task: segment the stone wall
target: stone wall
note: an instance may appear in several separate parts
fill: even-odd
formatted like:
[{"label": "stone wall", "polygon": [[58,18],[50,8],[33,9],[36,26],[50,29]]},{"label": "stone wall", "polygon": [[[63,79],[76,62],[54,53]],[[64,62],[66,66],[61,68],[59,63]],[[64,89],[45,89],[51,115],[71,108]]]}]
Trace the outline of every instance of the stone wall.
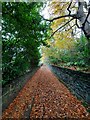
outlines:
[{"label": "stone wall", "polygon": [[58,77],[60,81],[64,83],[75,96],[80,99],[84,102],[87,102],[85,103],[90,104],[90,74],[88,73],[84,73],[79,71],[75,71],[65,68],[63,68],[55,66],[52,65],[51,68],[52,72],[54,72],[54,74]]}]

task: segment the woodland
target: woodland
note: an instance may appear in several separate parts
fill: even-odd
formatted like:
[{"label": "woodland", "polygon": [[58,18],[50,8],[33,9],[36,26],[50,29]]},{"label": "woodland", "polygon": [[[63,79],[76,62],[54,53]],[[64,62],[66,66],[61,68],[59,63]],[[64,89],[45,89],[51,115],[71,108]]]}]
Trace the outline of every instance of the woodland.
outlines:
[{"label": "woodland", "polygon": [[[67,67],[72,67],[73,65],[73,69],[78,70],[89,71],[90,69],[90,63],[89,65],[90,59],[90,1],[87,2],[83,1],[74,2],[71,0],[71,2],[64,2],[52,0],[52,2],[30,2],[32,3],[26,2],[3,2],[2,5],[2,42],[2,74],[3,78],[2,83],[3,86],[9,83],[14,80],[18,77],[24,74],[29,70],[37,66],[42,62],[48,64],[53,64],[58,66]],[[46,9],[48,10],[49,18],[45,18],[42,14],[42,12]]]},{"label": "woodland", "polygon": [[[90,110],[90,0],[70,0],[65,2],[62,0],[55,0],[44,2],[31,2],[24,0],[26,1],[14,2],[2,2],[2,17],[1,21],[2,25],[2,79],[0,82],[2,85],[2,98],[3,102],[2,104],[3,118],[24,118],[25,116],[34,118],[39,117],[45,118],[59,116],[60,118],[65,117],[79,117],[83,118],[84,117],[88,118]],[[60,105],[58,108],[58,104]]]}]

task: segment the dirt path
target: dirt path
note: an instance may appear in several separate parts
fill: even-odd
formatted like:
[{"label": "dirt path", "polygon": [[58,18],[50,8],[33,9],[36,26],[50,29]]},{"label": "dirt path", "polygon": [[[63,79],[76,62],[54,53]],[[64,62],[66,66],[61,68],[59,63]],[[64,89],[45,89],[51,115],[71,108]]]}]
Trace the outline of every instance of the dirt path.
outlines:
[{"label": "dirt path", "polygon": [[89,115],[86,111],[85,109],[81,104],[69,91],[63,84],[58,81],[58,80],[49,69],[47,66],[42,66],[35,74],[32,78],[32,79],[27,82],[27,83],[19,93],[18,95],[5,111],[3,113],[2,118],[5,120],[5,118],[42,118],[42,119],[45,118],[84,118],[89,119]]}]

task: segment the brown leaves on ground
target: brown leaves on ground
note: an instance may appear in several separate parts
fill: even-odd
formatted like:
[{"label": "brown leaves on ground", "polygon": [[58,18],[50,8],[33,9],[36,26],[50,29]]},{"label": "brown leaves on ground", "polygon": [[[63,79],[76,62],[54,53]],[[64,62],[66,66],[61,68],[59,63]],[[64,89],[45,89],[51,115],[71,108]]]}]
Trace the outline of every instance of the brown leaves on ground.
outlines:
[{"label": "brown leaves on ground", "polygon": [[66,87],[60,82],[59,81],[49,69],[48,67],[43,65],[35,74],[32,78],[32,79],[27,82],[27,83],[19,93],[17,97],[14,100],[4,112],[2,116],[2,119],[9,118],[25,118],[24,112],[25,113],[28,107],[29,106],[30,106],[29,109],[31,109],[30,112],[29,117],[32,118],[84,118],[89,119],[89,115],[86,111],[86,109],[82,106],[80,101],[78,101],[76,97],[74,97]]}]

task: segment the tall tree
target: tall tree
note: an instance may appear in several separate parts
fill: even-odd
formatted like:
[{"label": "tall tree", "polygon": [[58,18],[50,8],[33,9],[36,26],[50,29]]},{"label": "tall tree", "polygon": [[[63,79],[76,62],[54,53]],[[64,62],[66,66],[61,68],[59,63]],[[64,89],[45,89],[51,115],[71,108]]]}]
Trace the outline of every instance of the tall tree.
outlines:
[{"label": "tall tree", "polygon": [[45,38],[47,35],[47,30],[48,26],[44,20],[42,20],[42,18],[40,15],[40,8],[41,8],[43,4],[41,3],[34,2],[30,3],[18,3],[6,2],[2,4],[2,54],[3,72],[3,84],[7,83],[9,80],[9,82],[19,76],[23,74],[28,70],[33,68],[33,67],[38,65],[40,57],[39,49],[40,45],[45,44]]}]

